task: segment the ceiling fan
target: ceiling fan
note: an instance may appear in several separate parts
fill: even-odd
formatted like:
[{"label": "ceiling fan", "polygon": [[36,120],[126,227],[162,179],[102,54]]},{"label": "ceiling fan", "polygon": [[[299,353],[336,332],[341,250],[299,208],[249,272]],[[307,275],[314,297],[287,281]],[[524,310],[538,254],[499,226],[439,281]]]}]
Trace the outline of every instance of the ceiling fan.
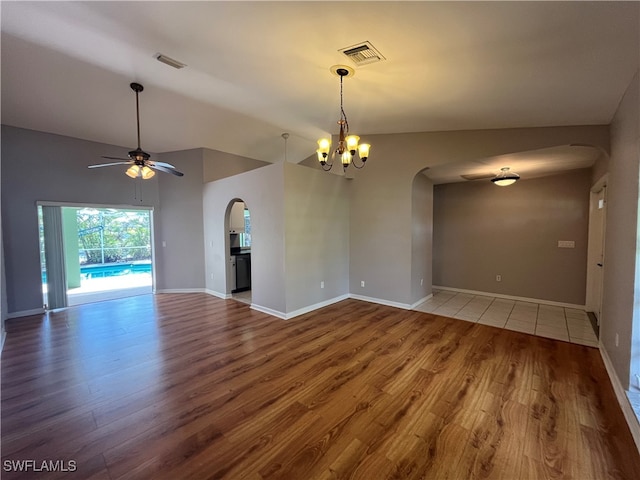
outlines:
[{"label": "ceiling fan", "polygon": [[119,165],[130,165],[126,172],[127,175],[133,178],[140,177],[144,179],[149,179],[155,175],[154,170],[172,174],[178,176],[183,176],[184,174],[176,170],[174,166],[168,163],[155,161],[150,160],[150,154],[142,150],[140,146],[140,128],[139,109],[138,94],[143,91],[143,86],[138,83],[131,83],[130,86],[135,93],[136,97],[137,138],[137,149],[128,152],[129,159],[119,158],[121,157],[101,156],[103,158],[121,161],[103,164],[89,165],[88,168],[96,168]]}]

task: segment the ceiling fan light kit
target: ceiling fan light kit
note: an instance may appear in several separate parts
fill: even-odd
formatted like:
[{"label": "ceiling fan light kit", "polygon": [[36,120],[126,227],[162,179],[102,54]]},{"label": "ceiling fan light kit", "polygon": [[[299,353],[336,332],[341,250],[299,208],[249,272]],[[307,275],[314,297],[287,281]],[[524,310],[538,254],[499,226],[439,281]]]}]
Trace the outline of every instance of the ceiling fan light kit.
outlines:
[{"label": "ceiling fan light kit", "polygon": [[[333,167],[335,156],[338,155],[345,171],[349,165],[353,164],[354,167],[360,169],[364,167],[369,156],[370,144],[359,144],[360,136],[349,134],[349,124],[343,106],[343,78],[346,76],[353,76],[355,72],[351,67],[340,65],[335,65],[330,68],[331,72],[340,77],[340,118],[337,122],[339,126],[339,136],[338,145],[332,153],[331,150],[331,138],[323,138],[318,140],[317,157],[322,169],[328,172]],[[359,166],[354,160],[357,152],[362,163]],[[331,156],[331,161],[329,162],[329,156]]]},{"label": "ceiling fan light kit", "polygon": [[91,165],[87,168],[97,168],[118,165],[131,165],[124,173],[131,178],[141,178],[144,180],[152,178],[155,174],[155,170],[172,174],[176,176],[183,176],[183,173],[176,170],[174,166],[168,163],[155,161],[150,160],[150,154],[142,150],[140,144],[140,127],[139,104],[138,94],[145,89],[141,84],[133,82],[129,87],[135,92],[136,98],[136,112],[137,134],[137,149],[128,152],[128,159],[106,156],[101,157],[121,161],[104,164]]},{"label": "ceiling fan light kit", "polygon": [[500,173],[490,180],[495,184],[499,186],[507,186],[512,184],[519,180],[520,176],[514,172],[510,172],[510,167],[502,167]]}]

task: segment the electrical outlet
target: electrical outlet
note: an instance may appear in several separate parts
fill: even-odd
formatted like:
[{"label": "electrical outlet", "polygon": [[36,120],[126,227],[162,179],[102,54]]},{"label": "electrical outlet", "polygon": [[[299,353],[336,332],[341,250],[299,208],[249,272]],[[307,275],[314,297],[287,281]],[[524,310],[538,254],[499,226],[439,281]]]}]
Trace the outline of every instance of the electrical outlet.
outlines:
[{"label": "electrical outlet", "polygon": [[615,335],[615,346],[618,347],[619,345],[619,336],[617,332]]},{"label": "electrical outlet", "polygon": [[212,281],[214,278],[214,274],[212,273],[210,275]]},{"label": "electrical outlet", "polygon": [[320,288],[323,289],[324,289],[324,281],[321,281],[320,284]]},{"label": "electrical outlet", "polygon": [[420,284],[422,287],[423,285],[424,279],[421,279]]},{"label": "electrical outlet", "polygon": [[502,279],[500,274],[496,275],[496,280],[497,282],[501,282],[501,278]]},{"label": "electrical outlet", "polygon": [[640,389],[640,376],[639,374],[635,374],[636,382],[636,387]]},{"label": "electrical outlet", "polygon": [[365,285],[365,281],[361,281],[361,287],[363,287],[364,289]]}]

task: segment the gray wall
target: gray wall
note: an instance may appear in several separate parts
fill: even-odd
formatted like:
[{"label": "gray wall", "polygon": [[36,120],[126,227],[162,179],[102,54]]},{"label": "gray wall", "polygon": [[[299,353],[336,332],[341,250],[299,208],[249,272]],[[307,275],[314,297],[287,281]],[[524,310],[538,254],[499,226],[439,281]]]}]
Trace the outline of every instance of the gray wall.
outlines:
[{"label": "gray wall", "polygon": [[121,206],[148,206],[158,208],[159,202],[158,175],[150,180],[136,182],[125,175],[123,168],[111,167],[91,170],[86,167],[91,164],[103,163],[102,155],[126,157],[127,149],[73,138],[6,126],[2,125],[2,214],[8,314],[42,309],[43,304],[39,252],[38,223],[36,201],[64,202]]},{"label": "gray wall", "polygon": [[409,302],[414,305],[432,293],[432,261],[433,207],[433,184],[431,180],[421,173],[415,176],[412,187],[412,241],[411,276],[412,294]]},{"label": "gray wall", "polygon": [[[591,179],[590,168],[551,176],[521,180],[511,186],[499,187],[486,180],[461,183],[437,185],[434,190],[433,281],[435,285],[560,302],[578,305],[585,305],[589,198]],[[558,240],[575,240],[575,248],[558,248]],[[501,282],[495,281],[498,274],[503,278]]]},{"label": "gray wall", "polygon": [[253,159],[211,149],[202,148],[204,164],[203,167],[203,180],[205,183],[228,177],[268,165],[270,163]]},{"label": "gray wall", "polygon": [[[287,313],[349,294],[349,191],[350,181],[342,177],[330,174],[303,166],[285,163],[284,167],[285,181],[285,249],[286,309]],[[320,281],[324,281],[324,289],[320,288]]]},{"label": "gray wall", "polygon": [[[594,145],[606,150],[609,144],[608,127],[604,126],[542,128],[376,135],[362,138],[372,144],[371,155],[365,168],[356,172],[352,187],[350,234],[350,292],[356,294],[384,300],[390,304],[411,305],[413,288],[411,235],[412,227],[412,186],[415,175],[426,167],[446,163],[475,160],[487,157],[575,143]],[[360,285],[361,280],[366,281],[364,289]]]},{"label": "gray wall", "polygon": [[203,206],[205,249],[206,289],[218,295],[229,294],[231,289],[227,279],[227,269],[229,253],[228,244],[228,216],[231,204],[236,198],[244,201],[251,214],[252,240],[252,302],[260,308],[282,314],[286,309],[284,271],[285,267],[284,246],[284,164],[280,163],[267,166],[227,178],[204,184]]},{"label": "gray wall", "polygon": [[157,174],[160,193],[159,208],[154,216],[156,267],[156,289],[160,291],[165,290],[174,290],[205,289],[204,250],[203,209],[202,197],[203,189],[203,149],[157,154],[157,160],[172,164],[184,174],[183,178],[163,173]]},{"label": "gray wall", "polygon": [[[205,248],[207,289],[219,295],[230,293],[227,274],[228,242],[227,226],[230,203],[237,198],[243,200],[250,212],[252,227],[252,302],[255,307],[282,316],[348,294],[349,222],[348,180],[306,167],[283,162],[205,184],[204,193]],[[325,281],[325,289],[320,288],[320,281]]]},{"label": "gray wall", "polygon": [[[622,385],[628,389],[630,373],[640,374],[640,313],[637,307],[640,303],[640,275],[638,271],[637,254],[640,248],[637,230],[638,224],[638,213],[640,166],[640,146],[639,95],[640,85],[637,73],[619,106],[611,126],[611,157],[608,182],[607,195],[604,285],[601,327],[601,341],[611,360]],[[619,335],[619,346],[615,345],[615,334]]]}]

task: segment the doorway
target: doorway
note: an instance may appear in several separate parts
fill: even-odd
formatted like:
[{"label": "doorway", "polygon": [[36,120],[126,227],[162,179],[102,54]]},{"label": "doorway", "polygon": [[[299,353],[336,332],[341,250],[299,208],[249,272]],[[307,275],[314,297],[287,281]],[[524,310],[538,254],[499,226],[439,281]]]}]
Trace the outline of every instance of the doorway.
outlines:
[{"label": "doorway", "polygon": [[237,199],[230,204],[228,211],[228,265],[229,291],[233,299],[246,303],[250,305],[252,301],[251,248],[252,244],[251,227],[251,217],[249,209],[244,201]]},{"label": "doorway", "polygon": [[50,310],[99,301],[153,293],[152,210],[136,208],[130,209],[88,206],[38,204],[43,301],[46,310]]},{"label": "doorway", "polygon": [[587,286],[586,301],[587,311],[592,313],[595,318],[596,328],[596,333],[598,333],[602,320],[602,307],[603,285],[605,262],[604,252],[605,248],[606,214],[606,206],[607,202],[606,197],[606,177],[596,183],[596,185],[591,189],[590,200],[587,277]]}]

